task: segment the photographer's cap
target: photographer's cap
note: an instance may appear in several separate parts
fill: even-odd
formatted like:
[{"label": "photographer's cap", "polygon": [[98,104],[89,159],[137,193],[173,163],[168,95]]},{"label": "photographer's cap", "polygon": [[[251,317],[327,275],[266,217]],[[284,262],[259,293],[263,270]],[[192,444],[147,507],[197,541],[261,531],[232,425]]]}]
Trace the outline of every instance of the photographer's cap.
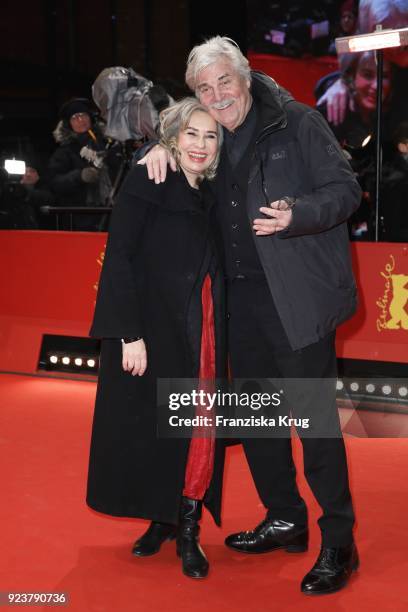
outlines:
[{"label": "photographer's cap", "polygon": [[86,98],[73,98],[64,103],[61,108],[59,112],[60,117],[64,120],[69,121],[72,116],[78,113],[86,113],[91,116],[93,112],[90,101]]}]

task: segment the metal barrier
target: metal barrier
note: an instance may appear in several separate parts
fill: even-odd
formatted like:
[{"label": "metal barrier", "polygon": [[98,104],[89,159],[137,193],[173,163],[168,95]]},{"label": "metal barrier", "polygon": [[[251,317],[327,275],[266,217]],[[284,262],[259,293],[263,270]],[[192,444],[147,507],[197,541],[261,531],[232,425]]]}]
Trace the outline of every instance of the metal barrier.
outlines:
[{"label": "metal barrier", "polygon": [[59,230],[59,215],[65,213],[69,213],[69,221],[70,231],[73,231],[73,214],[100,214],[98,215],[110,214],[112,210],[112,207],[98,206],[51,206],[47,205],[39,207],[40,212],[45,215],[55,214],[56,218],[56,230]]}]

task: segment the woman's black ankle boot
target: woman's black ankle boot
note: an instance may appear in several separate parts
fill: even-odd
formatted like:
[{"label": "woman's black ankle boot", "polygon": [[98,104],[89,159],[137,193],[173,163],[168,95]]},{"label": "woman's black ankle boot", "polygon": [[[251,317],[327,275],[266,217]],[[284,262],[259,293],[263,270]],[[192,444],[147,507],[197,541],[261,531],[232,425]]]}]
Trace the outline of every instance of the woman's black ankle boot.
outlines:
[{"label": "woman's black ankle boot", "polygon": [[176,528],[174,525],[157,522],[152,522],[147,530],[135,543],[132,550],[132,554],[139,556],[149,556],[157,553],[160,549],[162,544],[167,540],[173,540],[176,536]]},{"label": "woman's black ankle boot", "polygon": [[208,575],[209,565],[207,559],[199,543],[199,536],[200,528],[198,523],[201,518],[202,508],[202,502],[194,499],[183,497],[182,499],[180,513],[180,522],[177,534],[177,555],[181,557],[183,572],[186,576],[194,578],[203,578]]}]

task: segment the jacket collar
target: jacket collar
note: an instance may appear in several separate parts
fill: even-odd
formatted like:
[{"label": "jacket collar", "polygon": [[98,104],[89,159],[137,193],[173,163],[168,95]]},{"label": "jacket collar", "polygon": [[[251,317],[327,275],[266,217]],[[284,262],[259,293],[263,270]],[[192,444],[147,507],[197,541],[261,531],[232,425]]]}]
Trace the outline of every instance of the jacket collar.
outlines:
[{"label": "jacket collar", "polygon": [[287,115],[285,107],[288,102],[293,100],[291,94],[281,87],[270,77],[262,72],[252,71],[251,92],[258,111],[260,115],[258,124],[260,128],[257,137],[257,143],[270,132],[286,127],[287,123]]},{"label": "jacket collar", "polygon": [[209,210],[214,203],[214,198],[209,188],[208,181],[203,181],[199,190],[193,189],[189,184],[183,172],[174,172],[169,169],[164,183],[157,184],[148,178],[146,167],[143,165],[134,165],[126,181],[124,187],[128,193],[156,205],[160,208],[174,212],[191,211],[203,213]]}]

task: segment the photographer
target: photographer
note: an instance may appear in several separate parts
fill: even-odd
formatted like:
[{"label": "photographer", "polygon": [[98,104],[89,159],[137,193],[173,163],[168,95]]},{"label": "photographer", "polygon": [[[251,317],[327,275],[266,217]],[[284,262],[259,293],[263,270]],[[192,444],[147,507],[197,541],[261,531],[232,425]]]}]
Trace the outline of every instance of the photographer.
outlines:
[{"label": "photographer", "polygon": [[53,197],[47,187],[45,182],[34,167],[26,166],[25,171],[23,175],[11,175],[5,170],[1,169],[0,174],[0,229],[43,229],[37,209],[43,205],[51,205],[53,202]]},{"label": "photographer", "polygon": [[[57,205],[66,206],[100,206],[109,205],[109,198],[116,169],[120,162],[120,153],[116,151],[115,142],[104,136],[104,124],[94,119],[89,100],[82,98],[77,98],[69,101],[62,106],[60,113],[60,120],[53,134],[55,139],[59,146],[50,159],[48,165],[48,178],[50,187],[57,198]],[[86,231],[102,231],[106,228],[107,220],[107,215],[100,216],[93,214],[72,214],[72,229]],[[68,220],[64,220],[63,229],[69,229]]]}]

